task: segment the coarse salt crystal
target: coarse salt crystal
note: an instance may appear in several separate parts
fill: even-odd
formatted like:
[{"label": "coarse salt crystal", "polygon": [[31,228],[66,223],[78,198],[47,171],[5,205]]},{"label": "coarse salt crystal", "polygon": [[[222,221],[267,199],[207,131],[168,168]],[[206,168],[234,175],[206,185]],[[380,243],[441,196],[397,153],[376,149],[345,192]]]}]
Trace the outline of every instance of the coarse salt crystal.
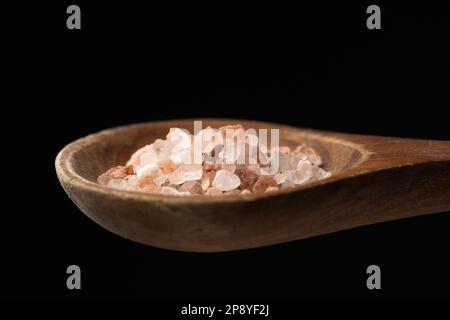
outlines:
[{"label": "coarse salt crystal", "polygon": [[270,176],[260,176],[256,182],[253,187],[253,191],[254,193],[258,193],[265,192],[268,187],[276,187],[277,185],[276,181]]},{"label": "coarse salt crystal", "polygon": [[264,191],[267,192],[272,192],[280,190],[276,187],[271,186],[269,187]]},{"label": "coarse salt crystal", "polygon": [[274,180],[275,180],[277,184],[281,184],[285,182],[286,180],[286,175],[282,173],[276,173],[278,174],[274,175]]},{"label": "coarse salt crystal", "polygon": [[269,192],[327,178],[332,174],[320,167],[323,161],[319,154],[311,147],[303,144],[292,150],[287,146],[278,146],[278,142],[271,148],[266,147],[266,139],[258,138],[254,129],[245,130],[241,125],[237,124],[214,129],[209,127],[199,132],[196,136],[192,136],[187,130],[179,128],[171,128],[167,136],[166,140],[158,139],[136,151],[130,158],[126,166],[118,166],[110,169],[97,178],[98,183],[116,189],[183,196],[192,195],[243,195],[255,193]]},{"label": "coarse salt crystal", "polygon": [[183,192],[188,192],[193,195],[200,195],[204,193],[204,192],[200,183],[196,181],[188,181],[184,183],[178,188],[178,191]]},{"label": "coarse salt crystal", "polygon": [[172,144],[181,148],[190,148],[191,146],[191,138],[189,132],[186,130],[178,128],[171,128],[167,136],[167,140],[171,142]]},{"label": "coarse salt crystal", "polygon": [[197,164],[184,164],[180,166],[182,169],[182,174],[184,181],[188,181],[197,180],[201,179],[201,178],[203,174],[203,169],[201,165]]},{"label": "coarse salt crystal", "polygon": [[188,192],[181,192],[175,189],[176,188],[168,187],[162,187],[161,189],[161,193],[163,194],[172,195],[183,196],[187,196],[192,195]]},{"label": "coarse salt crystal", "polygon": [[232,173],[226,170],[222,169],[218,171],[217,171],[216,175],[212,183],[213,187],[221,191],[229,191],[238,188],[241,183],[239,177]]},{"label": "coarse salt crystal", "polygon": [[206,191],[206,195],[212,196],[221,195],[223,194],[223,192],[213,187],[211,187]]}]

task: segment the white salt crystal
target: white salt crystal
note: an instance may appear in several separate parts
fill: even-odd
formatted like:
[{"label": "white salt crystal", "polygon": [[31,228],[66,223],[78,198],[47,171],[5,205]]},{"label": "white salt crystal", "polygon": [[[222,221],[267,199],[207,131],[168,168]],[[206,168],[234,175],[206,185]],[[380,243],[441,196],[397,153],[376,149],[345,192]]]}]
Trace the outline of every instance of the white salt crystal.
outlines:
[{"label": "white salt crystal", "polygon": [[154,150],[154,147],[151,145],[147,145],[139,149],[134,153],[132,155],[127,163],[127,165],[139,166],[140,164],[140,156],[143,154]]},{"label": "white salt crystal", "polygon": [[170,157],[170,161],[171,160],[176,164],[178,165],[183,164],[189,164],[193,163],[193,154],[191,150],[192,149],[183,149],[179,150],[173,149],[173,151]]},{"label": "white salt crystal", "polygon": [[184,181],[188,181],[197,180],[201,179],[201,178],[203,174],[203,170],[202,165],[198,164],[184,164],[180,166],[180,167],[182,171],[182,176]]},{"label": "white salt crystal", "polygon": [[241,182],[238,176],[237,176],[230,172],[226,170],[220,169],[222,170],[217,171],[216,175],[212,184],[214,188],[215,188],[221,191],[229,191],[235,189],[239,186]]},{"label": "white salt crystal", "polygon": [[136,170],[136,175],[139,177],[143,175],[147,174],[157,168],[155,165],[142,165],[144,166],[139,166]]},{"label": "white salt crystal", "polygon": [[303,172],[296,170],[288,170],[287,172],[286,170],[287,178],[288,180],[295,184],[302,184],[308,181],[311,177],[312,176],[309,176]]},{"label": "white salt crystal", "polygon": [[299,171],[304,171],[308,173],[309,174],[310,172],[312,177],[312,163],[310,161],[306,160],[300,160],[297,165],[297,168],[295,168]]},{"label": "white salt crystal", "polygon": [[295,155],[304,157],[304,160],[309,160],[312,164],[316,166],[320,166],[322,164],[322,160],[320,156],[321,155],[318,155],[314,149],[303,144],[299,146],[293,151],[294,156]]},{"label": "white salt crystal", "polygon": [[152,144],[151,145],[155,151],[159,152],[160,151],[163,149],[166,143],[166,141],[161,139],[158,139]]},{"label": "white salt crystal", "polygon": [[313,176],[312,164],[309,161],[305,160],[300,160],[297,166],[297,170],[288,170],[286,171],[286,175],[287,179],[296,184],[302,184],[310,180]]},{"label": "white salt crystal", "polygon": [[176,128],[171,128],[167,136],[167,140],[173,145],[180,146],[178,147],[185,148],[190,148],[191,146],[191,137],[188,131],[184,129]]},{"label": "white salt crystal", "polygon": [[156,151],[152,148],[151,149],[144,153],[140,156],[140,166],[156,166],[156,165],[158,161],[158,155]]},{"label": "white salt crystal", "polygon": [[307,160],[307,156],[305,154],[301,154],[291,155],[283,153],[279,153],[279,163],[280,171],[291,170],[296,170],[299,161],[303,160]]}]

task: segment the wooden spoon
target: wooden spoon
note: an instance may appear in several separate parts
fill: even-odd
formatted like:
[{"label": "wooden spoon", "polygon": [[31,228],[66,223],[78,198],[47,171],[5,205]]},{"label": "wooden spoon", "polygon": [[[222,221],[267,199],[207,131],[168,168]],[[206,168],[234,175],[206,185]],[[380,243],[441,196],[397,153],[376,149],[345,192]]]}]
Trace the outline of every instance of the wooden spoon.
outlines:
[{"label": "wooden spoon", "polygon": [[149,245],[176,250],[205,252],[224,251],[258,247],[300,239],[385,221],[450,210],[450,141],[433,141],[358,135],[310,130],[270,123],[229,119],[209,119],[203,121],[203,126],[220,127],[228,124],[241,123],[247,128],[280,128],[280,145],[297,145],[304,142],[315,148],[322,156],[325,168],[333,173],[330,178],[302,186],[259,195],[181,197],[114,190],[96,183],[97,176],[112,166],[123,165],[136,149],[166,135],[171,127],[185,128],[193,132],[193,120],[176,120],[144,123],[120,127],[99,132],[71,143],[62,149],[56,159],[56,171],[63,188],[80,210],[103,227],[128,239]]}]

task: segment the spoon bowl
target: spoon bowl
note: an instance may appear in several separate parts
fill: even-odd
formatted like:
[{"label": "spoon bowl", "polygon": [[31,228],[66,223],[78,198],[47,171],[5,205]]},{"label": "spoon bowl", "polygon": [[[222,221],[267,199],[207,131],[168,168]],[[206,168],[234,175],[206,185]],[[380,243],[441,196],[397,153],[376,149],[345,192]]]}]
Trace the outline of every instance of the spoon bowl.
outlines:
[{"label": "spoon bowl", "polygon": [[60,151],[55,162],[57,175],[65,191],[80,210],[97,223],[110,231],[128,239],[153,246],[175,250],[204,252],[225,251],[257,247],[310,237],[379,222],[450,210],[450,142],[368,136],[311,130],[265,122],[230,119],[203,119],[203,126],[219,127],[240,122],[246,129],[280,129],[280,145],[294,146],[304,143],[314,148],[322,157],[324,169],[333,173],[329,178],[296,187],[263,194],[184,197],[117,190],[100,185],[96,181],[97,177],[111,167],[124,164],[135,150],[165,136],[172,127],[185,128],[193,132],[193,119],[142,123],[109,129],[72,142]]}]

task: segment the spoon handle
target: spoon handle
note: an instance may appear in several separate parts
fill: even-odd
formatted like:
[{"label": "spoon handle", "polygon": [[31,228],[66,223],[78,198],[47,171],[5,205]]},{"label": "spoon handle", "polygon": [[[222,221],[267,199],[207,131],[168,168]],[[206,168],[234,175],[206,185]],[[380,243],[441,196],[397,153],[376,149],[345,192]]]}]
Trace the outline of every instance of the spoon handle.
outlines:
[{"label": "spoon handle", "polygon": [[349,196],[365,194],[367,208],[359,212],[371,212],[365,217],[368,223],[397,219],[430,213],[450,211],[450,141],[422,140],[365,136],[352,136],[347,139],[362,146],[367,152],[367,160],[354,168],[354,172],[348,172],[349,175],[355,175],[354,181],[350,179],[341,183],[348,183]]},{"label": "spoon handle", "polygon": [[[301,206],[293,206],[292,210],[286,207],[281,215],[278,229],[283,230],[275,233],[268,243],[278,243],[295,239],[300,239],[371,224],[439,212],[450,211],[450,141],[431,141],[329,133],[325,136],[351,142],[353,146],[365,151],[360,163],[323,182],[320,186],[295,193],[286,199],[286,203],[301,203]],[[274,208],[274,216],[279,217],[280,213]],[[271,228],[277,229],[274,218]]]}]

